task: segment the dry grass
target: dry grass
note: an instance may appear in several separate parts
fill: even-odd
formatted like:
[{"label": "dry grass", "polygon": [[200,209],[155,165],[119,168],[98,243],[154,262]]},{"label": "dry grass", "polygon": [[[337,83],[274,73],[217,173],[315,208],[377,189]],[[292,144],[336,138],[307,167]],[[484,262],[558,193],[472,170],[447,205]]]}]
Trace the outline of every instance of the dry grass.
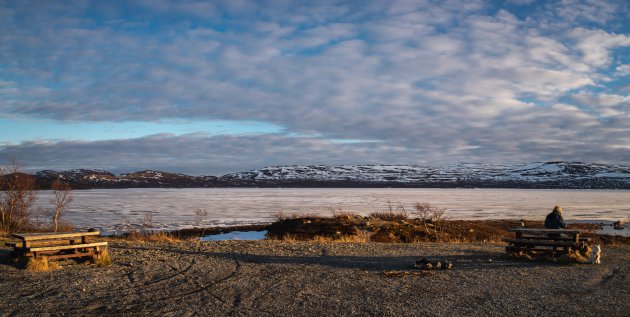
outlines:
[{"label": "dry grass", "polygon": [[303,219],[316,218],[320,218],[313,215],[315,214],[308,212],[304,212],[286,213],[281,211],[275,214],[276,221],[290,220],[295,219]]},{"label": "dry grass", "polygon": [[410,217],[402,203],[395,207],[393,206],[392,202],[388,201],[388,205],[387,210],[374,212],[370,213],[369,216],[370,219],[378,219],[384,221],[395,221],[406,220]]},{"label": "dry grass", "polygon": [[320,235],[312,236],[301,236],[289,234],[286,234],[281,237],[277,238],[268,238],[268,240],[271,240],[287,242],[302,242],[304,241],[320,243],[366,243],[370,242],[370,233],[365,231],[360,231],[353,235],[343,235],[336,237],[324,236]]},{"label": "dry grass", "polygon": [[587,263],[589,258],[592,251],[592,247],[589,245],[590,246],[585,246],[584,249],[580,250],[571,250],[568,255],[568,257],[573,261],[571,262],[583,263]]},{"label": "dry grass", "polygon": [[130,241],[139,242],[159,242],[176,243],[181,242],[181,239],[173,235],[163,231],[153,232],[149,232],[131,231],[125,238]]},{"label": "dry grass", "polygon": [[364,231],[360,231],[353,235],[345,235],[337,237],[315,236],[311,241],[323,243],[332,243],[330,242],[339,243],[366,243],[370,242],[370,234]]},{"label": "dry grass", "polygon": [[387,211],[382,211],[374,212],[370,213],[368,217],[371,219],[376,219],[384,221],[394,221],[407,220],[409,217],[406,211],[397,211],[389,210]]},{"label": "dry grass", "polygon": [[359,217],[361,217],[355,213],[347,212],[333,212],[333,214],[332,219],[339,220],[349,220]]},{"label": "dry grass", "polygon": [[50,262],[47,257],[32,257],[27,260],[26,265],[26,270],[36,272],[45,272],[50,270],[59,269],[60,267],[57,263],[53,262]]},{"label": "dry grass", "polygon": [[93,263],[97,266],[101,267],[111,265],[112,262],[108,252],[107,248],[105,248],[100,251],[100,253],[95,256],[92,260]]},{"label": "dry grass", "polygon": [[400,277],[404,278],[409,277],[423,277],[430,276],[434,273],[430,272],[424,271],[406,271],[394,270],[390,270],[388,271],[384,271],[383,274],[388,277]]},{"label": "dry grass", "polygon": [[[502,239],[513,236],[506,229],[518,226],[518,221],[499,220],[495,221],[471,221],[447,220],[441,221],[439,225],[434,223],[428,223],[416,218],[411,218],[404,220],[386,220],[356,216],[347,218],[340,216],[336,218],[330,217],[294,218],[269,224],[267,236],[271,239],[282,240],[311,241],[315,240],[338,241],[356,241],[360,242],[367,240],[374,242],[393,243],[413,243],[430,242],[463,243],[481,242],[486,243],[502,243]],[[400,219],[398,216],[393,219]],[[388,219],[392,218],[382,217]]]}]

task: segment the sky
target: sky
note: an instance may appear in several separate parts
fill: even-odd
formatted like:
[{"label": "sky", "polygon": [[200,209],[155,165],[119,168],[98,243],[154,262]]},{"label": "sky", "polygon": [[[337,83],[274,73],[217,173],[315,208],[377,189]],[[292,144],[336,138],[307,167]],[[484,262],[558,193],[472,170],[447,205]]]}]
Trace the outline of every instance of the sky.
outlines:
[{"label": "sky", "polygon": [[127,0],[123,1],[51,0],[0,0],[0,163],[16,158],[26,170],[93,168],[119,173],[151,169],[199,175],[217,175],[274,165],[305,164],[418,164],[435,166],[475,162],[505,164],[560,160],[623,164],[630,163],[630,4],[625,0],[405,1],[251,1]]}]

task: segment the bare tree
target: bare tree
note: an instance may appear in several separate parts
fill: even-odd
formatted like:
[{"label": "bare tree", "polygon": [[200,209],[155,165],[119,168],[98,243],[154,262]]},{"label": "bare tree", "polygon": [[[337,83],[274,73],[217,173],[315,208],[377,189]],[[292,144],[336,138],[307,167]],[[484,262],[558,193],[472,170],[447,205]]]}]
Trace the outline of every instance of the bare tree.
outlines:
[{"label": "bare tree", "polygon": [[21,172],[19,163],[14,158],[8,169],[0,166],[0,230],[14,232],[26,228],[29,223],[31,210],[37,197],[35,178],[30,175]]},{"label": "bare tree", "polygon": [[142,226],[145,231],[150,228],[152,228],[154,227],[153,218],[153,213],[150,211],[146,211],[143,213]]},{"label": "bare tree", "polygon": [[59,221],[63,213],[74,199],[72,190],[71,186],[67,183],[60,180],[57,180],[52,183],[52,188],[54,192],[54,209],[51,216],[54,230],[56,232],[58,231],[58,227]]},{"label": "bare tree", "polygon": [[208,215],[208,212],[206,208],[197,208],[195,211],[195,216],[196,222],[198,225],[202,225],[205,217]]}]

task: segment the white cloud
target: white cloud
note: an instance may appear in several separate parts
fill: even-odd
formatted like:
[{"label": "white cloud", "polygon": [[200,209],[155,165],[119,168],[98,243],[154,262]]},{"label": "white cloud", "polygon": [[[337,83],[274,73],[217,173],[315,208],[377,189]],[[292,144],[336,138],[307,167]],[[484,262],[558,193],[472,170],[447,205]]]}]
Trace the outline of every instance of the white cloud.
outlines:
[{"label": "white cloud", "polygon": [[[553,135],[564,143],[590,138],[589,133],[596,133],[607,144],[616,142],[617,130],[624,123],[604,123],[598,117],[628,114],[627,97],[613,86],[601,88],[629,72],[614,50],[630,46],[630,35],[617,32],[605,24],[580,24],[581,19],[603,18],[613,26],[623,9],[606,3],[562,1],[554,5],[531,4],[534,9],[525,16],[499,8],[502,5],[482,1],[376,1],[345,3],[155,1],[129,2],[134,10],[126,13],[116,10],[116,5],[87,4],[88,8],[74,9],[69,3],[33,8],[27,2],[0,7],[0,16],[19,16],[19,19],[0,19],[0,60],[8,61],[3,71],[12,78],[2,78],[10,86],[0,84],[0,115],[54,118],[55,120],[158,120],[164,117],[268,121],[286,128],[288,133],[320,135],[322,139],[380,140],[401,150],[396,153],[414,160],[431,157],[427,153],[450,154],[449,145],[456,147],[464,160],[466,150],[471,158],[484,155],[488,158],[550,156],[542,144],[525,142]],[[108,12],[103,23],[82,13],[91,6]],[[567,158],[573,158],[570,152],[584,153],[584,150],[567,147]],[[618,64],[614,73],[606,68]],[[595,86],[605,93],[593,93]],[[569,129],[557,131],[559,125]]]},{"label": "white cloud", "polygon": [[606,107],[610,107],[629,102],[630,100],[630,96],[626,96],[611,94],[598,94],[584,93],[574,94],[573,99],[583,104],[592,104],[598,106]]},{"label": "white cloud", "polygon": [[617,67],[615,72],[615,76],[617,76],[621,77],[630,75],[630,64],[625,64]]},{"label": "white cloud", "polygon": [[573,30],[570,34],[575,40],[577,42],[576,47],[581,50],[584,62],[595,67],[600,67],[608,65],[611,63],[611,50],[618,47],[625,47],[630,46],[630,36],[622,34],[612,34],[602,30],[592,30],[579,27]]},{"label": "white cloud", "polygon": [[536,1],[534,0],[508,0],[507,2],[517,5],[529,5]]}]

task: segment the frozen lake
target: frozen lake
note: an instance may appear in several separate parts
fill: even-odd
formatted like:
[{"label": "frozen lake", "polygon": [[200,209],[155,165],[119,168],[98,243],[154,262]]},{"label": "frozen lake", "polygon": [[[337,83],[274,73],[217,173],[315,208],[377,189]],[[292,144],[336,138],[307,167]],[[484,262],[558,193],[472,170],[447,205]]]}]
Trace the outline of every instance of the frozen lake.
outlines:
[{"label": "frozen lake", "polygon": [[[123,230],[139,226],[149,218],[155,228],[174,229],[194,226],[198,222],[194,211],[202,207],[209,212],[203,219],[203,224],[216,226],[265,223],[274,221],[279,212],[288,215],[295,213],[305,214],[332,215],[333,209],[337,212],[350,212],[365,215],[375,211],[387,209],[388,202],[395,207],[401,205],[412,213],[415,202],[427,202],[447,209],[446,216],[450,219],[533,219],[543,220],[546,214],[556,205],[563,206],[565,219],[573,221],[580,220],[627,220],[630,215],[630,191],[612,190],[536,190],[514,189],[303,189],[284,188],[272,189],[248,188],[214,188],[210,189],[114,189],[74,191],[75,200],[62,218],[80,228],[96,227],[104,231]],[[53,197],[51,191],[40,191],[39,204],[48,208]]]}]

